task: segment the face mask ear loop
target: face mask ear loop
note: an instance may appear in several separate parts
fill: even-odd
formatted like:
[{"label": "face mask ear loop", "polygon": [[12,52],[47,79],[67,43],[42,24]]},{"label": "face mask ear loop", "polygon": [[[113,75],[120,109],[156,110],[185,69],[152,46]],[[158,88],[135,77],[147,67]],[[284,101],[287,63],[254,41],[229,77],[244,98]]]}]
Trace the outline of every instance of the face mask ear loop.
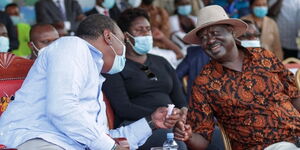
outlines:
[{"label": "face mask ear loop", "polygon": [[[34,42],[31,42],[32,45],[36,51],[40,51],[39,50],[35,45]],[[32,51],[35,56],[38,57],[38,56],[34,50]]]}]

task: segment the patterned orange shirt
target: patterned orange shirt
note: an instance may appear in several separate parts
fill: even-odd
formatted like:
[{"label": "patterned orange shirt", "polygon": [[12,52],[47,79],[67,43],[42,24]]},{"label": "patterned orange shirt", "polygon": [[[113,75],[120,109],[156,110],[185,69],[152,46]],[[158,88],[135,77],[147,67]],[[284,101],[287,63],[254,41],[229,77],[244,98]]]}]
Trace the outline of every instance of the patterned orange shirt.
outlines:
[{"label": "patterned orange shirt", "polygon": [[256,149],[260,150],[274,143],[282,141],[289,141],[295,143],[297,136],[300,136],[300,113],[292,106],[291,99],[300,97],[300,93],[295,85],[294,77],[274,55],[272,52],[258,48],[250,48],[248,49],[242,48],[246,53],[243,63],[242,72],[238,72],[224,67],[216,61],[212,61],[206,65],[195,81],[192,90],[192,99],[189,105],[188,122],[192,127],[194,133],[199,133],[205,138],[210,141],[214,127],[214,116],[223,125],[227,135],[229,136],[232,148],[236,150]]}]

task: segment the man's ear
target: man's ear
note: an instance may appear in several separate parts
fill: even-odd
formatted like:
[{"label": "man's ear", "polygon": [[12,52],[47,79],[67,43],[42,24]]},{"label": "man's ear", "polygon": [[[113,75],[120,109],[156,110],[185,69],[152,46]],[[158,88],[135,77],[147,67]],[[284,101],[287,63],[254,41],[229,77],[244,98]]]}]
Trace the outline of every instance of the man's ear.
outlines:
[{"label": "man's ear", "polygon": [[34,48],[32,44],[32,41],[28,41],[30,42],[27,42],[28,47],[32,50],[34,50]]},{"label": "man's ear", "polygon": [[130,33],[126,32],[125,32],[124,31],[125,41],[127,43],[132,42],[130,43],[134,44],[134,39],[131,34],[130,36]]},{"label": "man's ear", "polygon": [[107,29],[104,29],[103,34],[104,41],[109,45],[112,45],[112,40],[111,31]]}]

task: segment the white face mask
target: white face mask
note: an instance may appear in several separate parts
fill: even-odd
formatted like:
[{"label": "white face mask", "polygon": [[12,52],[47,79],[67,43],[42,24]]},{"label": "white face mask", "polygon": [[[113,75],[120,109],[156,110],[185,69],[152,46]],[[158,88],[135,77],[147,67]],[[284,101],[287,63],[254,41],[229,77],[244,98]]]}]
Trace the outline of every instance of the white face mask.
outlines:
[{"label": "white face mask", "polygon": [[261,47],[260,41],[258,40],[242,40],[241,43],[242,46],[245,47]]},{"label": "white face mask", "polygon": [[125,55],[126,51],[126,47],[121,40],[120,40],[113,34],[112,34],[122,45],[122,54],[121,56],[117,55],[117,54],[114,48],[110,45],[111,48],[115,54],[115,56],[113,64],[111,68],[107,73],[109,74],[113,74],[118,73],[122,71],[124,69],[126,60]]},{"label": "white face mask", "polygon": [[1,36],[0,37],[0,52],[8,52],[9,48],[9,39],[7,37]]},{"label": "white face mask", "polygon": [[31,44],[35,50],[32,50],[32,52],[37,58],[38,54],[37,55],[36,50],[39,54],[40,49],[39,49],[35,46],[34,42],[31,42]]},{"label": "white face mask", "polygon": [[143,0],[128,0],[128,3],[134,8],[139,7],[142,1]]}]

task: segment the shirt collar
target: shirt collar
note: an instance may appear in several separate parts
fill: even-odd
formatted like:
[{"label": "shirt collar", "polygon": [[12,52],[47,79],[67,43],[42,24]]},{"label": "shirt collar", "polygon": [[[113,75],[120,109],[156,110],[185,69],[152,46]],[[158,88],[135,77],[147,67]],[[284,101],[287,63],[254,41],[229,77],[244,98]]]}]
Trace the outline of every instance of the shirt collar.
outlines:
[{"label": "shirt collar", "polygon": [[[237,44],[237,48],[240,50],[244,51],[245,52],[245,56],[243,60],[243,64],[247,64],[251,63],[248,61],[250,61],[254,58],[252,57],[255,57],[251,51],[254,51],[252,50],[256,48],[248,48],[242,47],[242,46]],[[216,70],[218,73],[223,74],[224,68],[226,68],[221,65],[223,64],[221,64],[215,60],[212,60],[211,62],[213,66]],[[244,69],[247,66],[243,66],[243,71]]]},{"label": "shirt collar", "polygon": [[95,62],[98,69],[100,75],[103,66],[104,64],[104,62],[102,58],[103,58],[103,54],[100,50],[96,48],[88,42],[84,40],[88,47],[91,52],[91,54],[93,58],[94,62]]}]

